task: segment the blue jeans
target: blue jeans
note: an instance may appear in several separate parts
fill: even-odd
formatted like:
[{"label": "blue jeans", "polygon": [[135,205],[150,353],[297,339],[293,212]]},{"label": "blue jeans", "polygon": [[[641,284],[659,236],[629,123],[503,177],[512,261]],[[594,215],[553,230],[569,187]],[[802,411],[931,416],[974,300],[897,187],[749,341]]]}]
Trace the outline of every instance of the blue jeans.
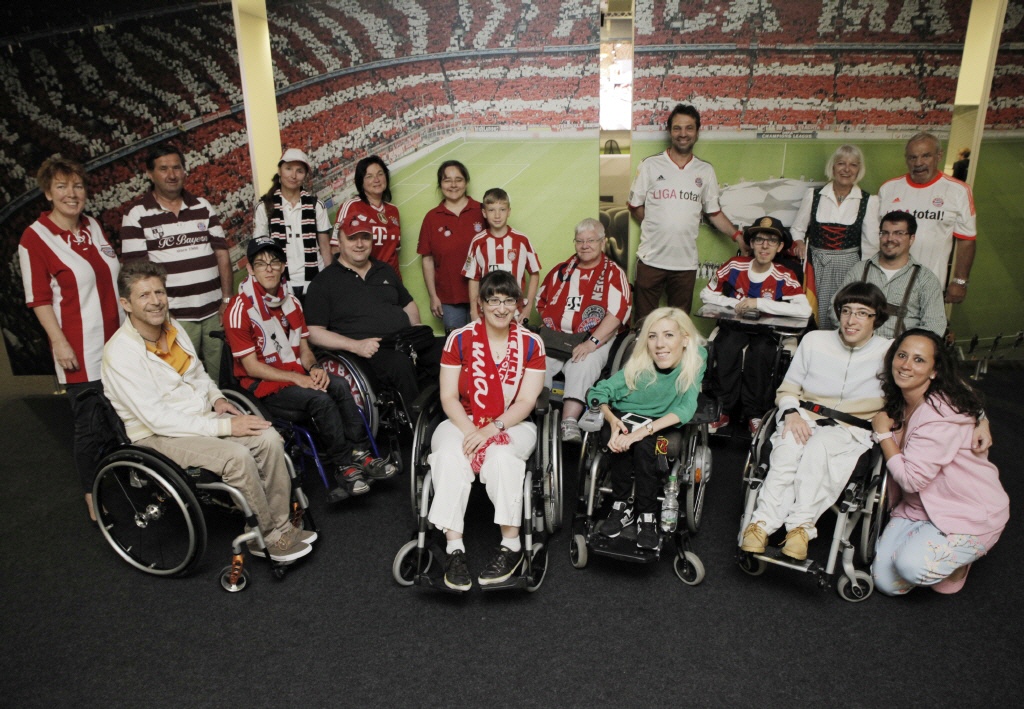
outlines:
[{"label": "blue jeans", "polygon": [[442,304],[442,319],[446,334],[454,330],[467,325],[470,321],[470,308],[469,304]]}]

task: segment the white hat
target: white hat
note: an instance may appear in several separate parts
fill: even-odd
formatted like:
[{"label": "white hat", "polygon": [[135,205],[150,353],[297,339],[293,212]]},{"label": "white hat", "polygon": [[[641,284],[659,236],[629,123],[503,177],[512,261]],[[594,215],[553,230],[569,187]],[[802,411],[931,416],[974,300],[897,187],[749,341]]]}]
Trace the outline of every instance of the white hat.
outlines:
[{"label": "white hat", "polygon": [[283,154],[277,166],[287,162],[300,162],[306,165],[307,171],[311,172],[312,170],[310,160],[304,152],[295,148],[288,148]]}]

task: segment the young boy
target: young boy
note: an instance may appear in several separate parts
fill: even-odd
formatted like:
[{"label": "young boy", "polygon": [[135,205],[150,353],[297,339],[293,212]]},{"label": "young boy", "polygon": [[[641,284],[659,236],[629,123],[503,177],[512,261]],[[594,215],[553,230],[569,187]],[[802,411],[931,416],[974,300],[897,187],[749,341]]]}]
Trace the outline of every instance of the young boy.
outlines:
[{"label": "young boy", "polygon": [[[795,272],[774,260],[791,246],[793,238],[778,219],[764,216],[743,231],[743,237],[755,255],[733,257],[723,264],[699,295],[703,303],[733,309],[739,315],[757,312],[780,316],[805,318],[811,316],[811,307]],[[729,424],[729,413],[739,400],[741,416],[748,419],[751,433],[756,432],[761,416],[771,405],[772,383],[769,379],[777,346],[775,338],[768,332],[756,332],[722,320],[714,344],[714,363],[706,377],[711,393],[721,401],[723,413],[719,421],[709,427],[713,432]],[[745,366],[743,360],[743,347],[747,348]]]},{"label": "young boy", "polygon": [[281,285],[286,255],[273,238],[267,236],[250,239],[247,251],[249,277],[240,285],[240,293],[231,300],[224,318],[227,339],[234,358],[234,372],[241,385],[258,397],[274,416],[289,419],[307,416],[312,419],[323,447],[323,464],[332,470],[338,485],[328,491],[327,500],[334,503],[370,491],[364,474],[372,479],[386,479],[398,472],[394,466],[372,456],[365,427],[347,383],[343,379],[328,374],[318,363],[308,344],[308,332],[300,302]]},{"label": "young boy", "polygon": [[528,238],[507,226],[511,210],[509,197],[506,191],[500,188],[491,188],[485,192],[482,202],[482,211],[489,227],[475,236],[470,244],[468,256],[462,272],[469,280],[469,295],[472,320],[480,318],[478,298],[480,280],[487,273],[494,270],[510,271],[526,296],[519,308],[517,319],[521,322],[526,320],[531,312],[539,282],[540,262]]}]

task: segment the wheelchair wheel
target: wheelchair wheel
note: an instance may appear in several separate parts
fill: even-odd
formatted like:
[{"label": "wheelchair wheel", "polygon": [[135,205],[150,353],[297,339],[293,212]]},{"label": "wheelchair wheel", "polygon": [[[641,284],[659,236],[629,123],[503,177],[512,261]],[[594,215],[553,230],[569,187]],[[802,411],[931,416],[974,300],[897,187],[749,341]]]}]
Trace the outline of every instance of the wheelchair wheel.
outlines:
[{"label": "wheelchair wheel", "polygon": [[541,423],[540,445],[541,471],[543,487],[543,509],[545,528],[549,534],[553,534],[561,528],[563,522],[562,477],[563,462],[562,457],[562,448],[559,436],[561,416],[558,410],[551,408],[544,417]]},{"label": "wheelchair wheel", "polygon": [[398,584],[405,587],[412,586],[417,575],[427,573],[433,563],[433,555],[429,548],[424,548],[421,557],[417,551],[417,540],[413,539],[401,547],[393,562],[392,569],[393,577]]},{"label": "wheelchair wheel", "polygon": [[526,581],[526,590],[531,593],[536,591],[540,588],[546,576],[548,561],[548,547],[542,543],[536,543],[531,553],[530,566]]},{"label": "wheelchair wheel", "polygon": [[704,565],[696,554],[690,551],[686,551],[681,555],[677,554],[674,559],[673,566],[675,572],[678,578],[686,584],[693,586],[700,584],[703,580],[706,574]]},{"label": "wheelchair wheel", "polygon": [[353,398],[365,417],[372,437],[376,438],[379,424],[379,415],[376,396],[369,375],[362,366],[340,352],[320,352],[319,362],[328,373],[341,377],[348,382]]},{"label": "wheelchair wheel", "polygon": [[631,354],[636,343],[637,333],[634,331],[630,331],[622,339],[612,359],[609,371],[609,374],[613,374],[621,370]]},{"label": "wheelchair wheel", "polygon": [[686,489],[686,518],[687,526],[691,534],[696,534],[699,530],[702,519],[706,485],[711,480],[712,466],[712,455],[708,443],[708,432],[706,426],[701,425],[694,431],[687,442],[687,460],[689,484]]},{"label": "wheelchair wheel", "polygon": [[588,563],[588,549],[585,536],[581,534],[574,534],[570,540],[570,560],[574,568],[581,569],[585,568]]},{"label": "wheelchair wheel", "polygon": [[220,390],[226,399],[244,414],[251,414],[265,419],[270,420],[268,413],[263,407],[255,398],[236,390],[227,389]]},{"label": "wheelchair wheel", "polygon": [[758,576],[764,573],[767,567],[767,562],[761,559],[757,559],[750,553],[741,551],[738,562],[741,570],[745,573],[751,576]]},{"label": "wheelchair wheel", "polygon": [[416,516],[420,515],[421,492],[431,444],[431,439],[434,431],[444,416],[439,397],[425,406],[417,418],[413,430],[412,446],[410,450],[411,473],[409,477],[410,485],[410,496],[411,508]]},{"label": "wheelchair wheel", "polygon": [[243,568],[236,571],[232,565],[228,565],[223,568],[221,572],[220,581],[223,589],[228,592],[233,593],[240,592],[246,588],[249,580],[249,573],[247,569]]},{"label": "wheelchair wheel", "polygon": [[874,589],[874,584],[870,574],[864,571],[858,570],[854,572],[854,579],[844,575],[837,581],[836,590],[840,597],[849,602],[860,602],[866,600],[872,593]]},{"label": "wheelchair wheel", "polygon": [[134,567],[146,573],[161,576],[181,576],[190,573],[201,559],[206,547],[207,533],[205,522],[196,498],[179,473],[155,453],[139,448],[127,447],[111,453],[103,461],[95,479],[92,492],[94,509],[102,534],[117,554]]},{"label": "wheelchair wheel", "polygon": [[[864,504],[865,512],[861,522],[860,557],[863,563],[870,565],[874,559],[877,542],[889,519],[889,507],[887,497],[887,488],[888,476],[884,469],[877,475],[877,484],[871,486]],[[880,464],[884,466],[884,461]]]}]

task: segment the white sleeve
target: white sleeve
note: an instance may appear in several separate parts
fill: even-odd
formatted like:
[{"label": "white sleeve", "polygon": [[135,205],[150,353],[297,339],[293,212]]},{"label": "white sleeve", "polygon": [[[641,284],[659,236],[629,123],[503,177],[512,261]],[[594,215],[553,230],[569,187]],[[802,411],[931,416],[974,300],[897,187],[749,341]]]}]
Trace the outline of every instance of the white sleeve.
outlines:
[{"label": "white sleeve", "polygon": [[813,201],[814,187],[805,194],[792,225],[790,229],[791,234],[794,241],[803,241],[805,237],[810,220]]},{"label": "white sleeve", "polygon": [[269,235],[269,221],[265,204],[261,199],[257,204],[254,213],[253,238],[257,238]]}]

